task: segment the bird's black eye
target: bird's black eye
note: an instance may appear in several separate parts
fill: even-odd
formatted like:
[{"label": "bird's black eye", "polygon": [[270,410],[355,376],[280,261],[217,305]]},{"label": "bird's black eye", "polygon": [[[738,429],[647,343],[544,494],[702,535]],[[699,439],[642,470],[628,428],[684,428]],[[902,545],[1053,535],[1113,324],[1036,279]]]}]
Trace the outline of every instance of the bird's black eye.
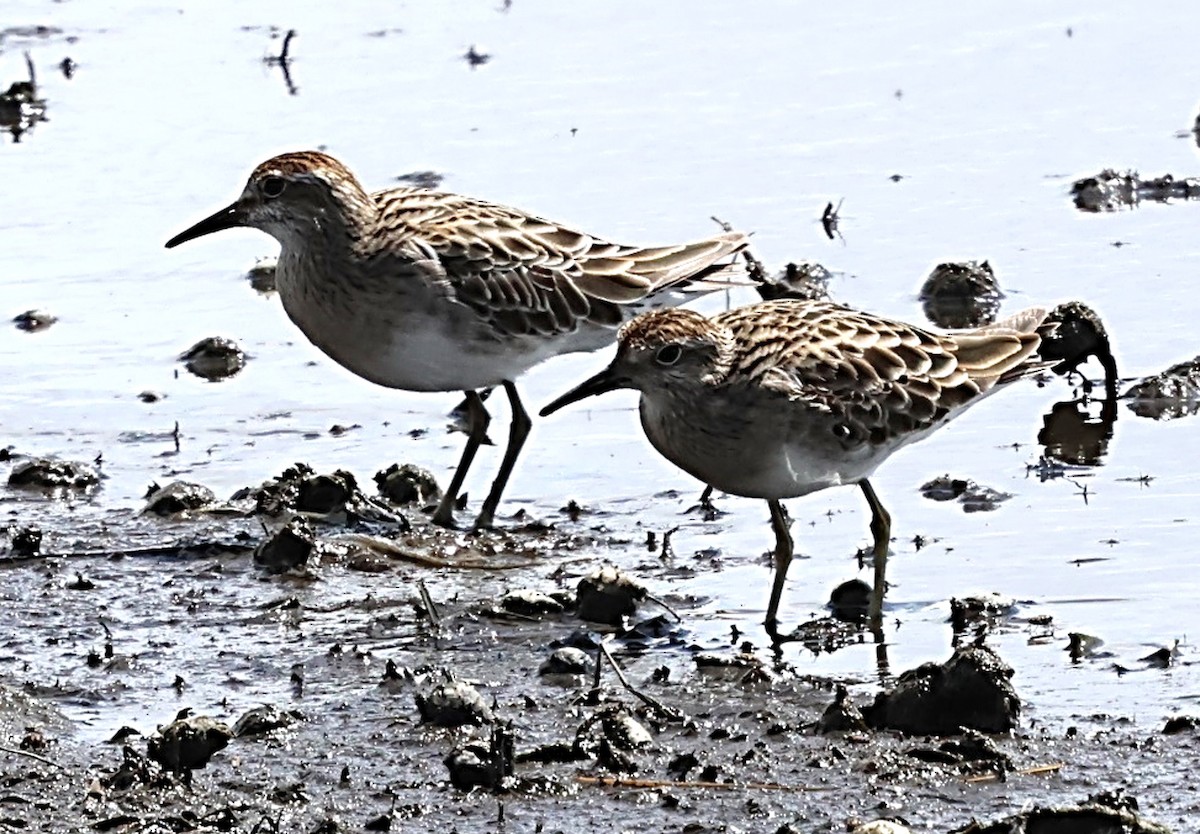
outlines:
[{"label": "bird's black eye", "polygon": [[669,366],[676,364],[682,356],[682,348],[676,344],[668,344],[659,349],[655,358],[660,365]]},{"label": "bird's black eye", "polygon": [[281,177],[275,176],[268,176],[262,182],[261,189],[263,196],[269,199],[277,198],[282,194],[286,187],[287,181]]}]

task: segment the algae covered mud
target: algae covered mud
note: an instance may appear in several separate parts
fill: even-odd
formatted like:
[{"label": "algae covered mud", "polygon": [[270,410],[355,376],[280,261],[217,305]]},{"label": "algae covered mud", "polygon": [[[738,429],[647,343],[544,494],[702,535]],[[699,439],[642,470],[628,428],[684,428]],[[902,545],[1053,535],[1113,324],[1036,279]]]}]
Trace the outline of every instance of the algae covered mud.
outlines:
[{"label": "algae covered mud", "polygon": [[[21,0],[0,31],[0,171],[7,221],[0,226],[0,284],[11,326],[0,330],[3,551],[0,621],[0,823],[13,830],[208,831],[452,830],[838,831],[884,818],[918,831],[1194,828],[1200,813],[1191,780],[1197,691],[1193,622],[1198,309],[1189,285],[1195,259],[1195,54],[1144,46],[1200,23],[1191,4],[1158,3],[1135,10],[1016,2],[1003,8],[758,6],[701,14],[690,4],[478,3],[328,11],[289,4],[102,7]],[[825,616],[830,590],[861,574],[854,550],[868,541],[865,520],[850,489],[788,502],[799,552],[786,593],[788,621],[808,623],[808,639],[770,653],[760,629],[770,578],[768,521],[760,503],[716,495],[713,510],[693,509],[703,487],[660,461],[643,441],[628,397],[535,424],[494,534],[474,537],[431,529],[406,496],[428,504],[431,483],[394,464],[416,464],[444,486],[462,446],[446,415],[457,398],[380,390],[337,369],[291,327],[254,262],[274,245],[252,232],[168,252],[161,244],[234,190],[258,159],[317,145],[346,160],[371,186],[422,181],[569,221],[610,238],[650,244],[713,235],[712,215],[754,235],[756,253],[793,289],[809,261],[824,264],[834,299],[908,321],[925,320],[927,276],[964,274],[980,294],[968,317],[1079,298],[1099,313],[1122,375],[1109,397],[1099,362],[987,402],[877,473],[894,522],[884,640]],[[978,669],[998,718],[962,735],[880,719],[879,695]],[[525,400],[539,406],[610,361],[604,352],[553,360],[522,378]],[[577,596],[604,562],[633,580],[608,582],[624,627],[598,625],[595,597]],[[758,298],[748,289],[699,304],[708,313]],[[487,490],[487,465],[467,481],[469,511]]]}]

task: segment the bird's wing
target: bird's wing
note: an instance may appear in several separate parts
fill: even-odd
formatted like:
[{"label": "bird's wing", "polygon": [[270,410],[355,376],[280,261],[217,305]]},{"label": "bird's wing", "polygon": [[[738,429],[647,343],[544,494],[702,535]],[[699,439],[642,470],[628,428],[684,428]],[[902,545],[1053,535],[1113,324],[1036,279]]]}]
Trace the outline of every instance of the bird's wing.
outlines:
[{"label": "bird's wing", "polygon": [[416,243],[435,258],[444,274],[444,284],[451,297],[470,307],[502,333],[547,334],[573,331],[585,322],[612,327],[618,326],[632,310],[665,302],[654,297],[661,292],[697,293],[711,291],[745,275],[742,266],[721,262],[747,247],[748,239],[739,233],[727,233],[689,244],[645,249],[614,244],[574,229],[500,205],[456,195],[422,189],[398,188],[374,194],[379,211],[377,234]]},{"label": "bird's wing", "polygon": [[949,417],[996,387],[1036,371],[1046,364],[1035,356],[1045,311],[1031,310],[1011,320],[976,330],[939,334],[912,325],[830,303],[782,300],[732,310],[714,317],[715,322],[730,329],[738,346],[737,357],[725,380],[728,385],[748,381],[829,414],[843,426],[846,441],[879,443],[901,434],[923,430]]}]

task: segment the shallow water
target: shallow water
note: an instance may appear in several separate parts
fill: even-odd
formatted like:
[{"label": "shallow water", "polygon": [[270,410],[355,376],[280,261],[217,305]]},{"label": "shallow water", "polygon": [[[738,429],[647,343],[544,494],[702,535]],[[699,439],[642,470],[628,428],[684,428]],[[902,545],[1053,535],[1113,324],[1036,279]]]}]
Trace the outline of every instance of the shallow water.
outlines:
[{"label": "shallow water", "polygon": [[[486,2],[302,8],[290,3],[112,4],[16,2],[9,20],[58,27],[60,34],[0,38],[0,87],[24,77],[23,49],[32,52],[49,120],[0,152],[0,314],[45,307],[60,321],[40,334],[0,328],[0,442],[27,453],[102,460],[106,481],[94,497],[68,507],[6,493],[0,499],[21,523],[45,523],[50,551],[85,548],[106,514],[136,510],[149,483],[185,476],[226,495],[303,459],[319,471],[346,467],[365,479],[394,460],[419,462],[447,480],[463,437],[442,432],[456,397],[380,390],[332,365],[242,279],[245,269],[276,245],[258,232],[234,231],[166,251],[166,238],[236,197],[254,164],[278,151],[320,145],[346,161],[369,188],[422,168],[446,174],[443,187],[526,208],[616,239],[652,243],[712,234],[711,214],[754,233],[758,254],[771,266],[810,257],[834,270],[837,300],[921,322],[915,290],[937,261],[988,258],[1008,296],[1003,312],[1079,297],[1102,313],[1125,377],[1151,373],[1196,354],[1196,205],[1152,205],[1108,215],[1080,215],[1067,197],[1071,181],[1107,166],[1187,176],[1198,167],[1191,135],[1200,54],[1159,44],[1171,33],[1196,31],[1200,10],[1192,3],[1109,4],[1015,2],[989,9],[945,3],[695,8],[691,3],[513,3]],[[1104,711],[1152,727],[1200,697],[1192,643],[1197,432],[1192,419],[1154,424],[1121,407],[1103,465],[1043,483],[1032,473],[1042,415],[1072,391],[1057,380],[1008,390],[885,466],[873,481],[895,520],[886,642],[893,672],[949,653],[948,597],[992,589],[1020,599],[1020,615],[1053,614],[1054,640],[1030,645],[1026,626],[995,638],[1036,720],[1057,723]],[[688,615],[698,643],[722,644],[731,625],[755,634],[770,584],[766,509],[761,503],[724,497],[716,523],[685,514],[701,487],[657,457],[639,432],[631,395],[615,395],[537,423],[502,510],[555,519],[568,498],[604,510],[603,525],[635,542],[675,526],[676,563],[697,570],[656,590],[708,600]],[[855,574],[853,552],[867,541],[862,497],[848,488],[790,502],[800,551],[785,599],[787,622],[818,614],[833,585]],[[233,336],[253,357],[239,377],[215,385],[191,377],[174,358],[201,336]],[[920,497],[917,486],[945,472],[1014,494],[994,512],[973,514]],[[521,380],[530,411],[608,361],[606,352],[551,361]],[[802,671],[875,680],[875,648],[822,656],[786,650]],[[1072,664],[1064,651],[1070,630],[1102,636],[1115,657]],[[100,737],[130,717],[100,702],[66,706]],[[1136,659],[1180,638],[1181,664],[1118,677],[1110,662],[1140,669]],[[294,27],[291,96],[278,69],[262,63]],[[484,494],[499,456],[486,449],[467,483],[474,497]],[[841,240],[827,241],[817,220],[826,202],[841,202]],[[748,291],[698,304],[706,311],[754,300]],[[634,548],[596,553],[634,566],[646,555]],[[473,70],[461,57],[473,43],[493,59]],[[69,81],[54,68],[68,54],[80,67]],[[473,575],[441,578],[471,596]],[[197,682],[218,702],[222,681]],[[144,389],[166,394],[152,405],[137,399]],[[248,702],[272,698],[249,682]],[[333,424],[362,426],[334,437]]]}]

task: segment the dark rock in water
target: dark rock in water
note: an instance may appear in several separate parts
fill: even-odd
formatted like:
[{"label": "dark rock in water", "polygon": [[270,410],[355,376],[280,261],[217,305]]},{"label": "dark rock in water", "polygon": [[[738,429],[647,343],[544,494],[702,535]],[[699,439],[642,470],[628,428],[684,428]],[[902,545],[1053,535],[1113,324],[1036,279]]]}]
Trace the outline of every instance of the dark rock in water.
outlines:
[{"label": "dark rock in water", "polygon": [[286,711],[272,705],[264,705],[252,709],[243,714],[235,723],[232,729],[233,737],[244,738],[262,735],[294,724],[299,717],[298,713],[294,711]]},{"label": "dark rock in water", "polygon": [[836,619],[845,622],[857,622],[865,619],[867,615],[871,593],[871,586],[860,579],[853,579],[842,583],[832,591],[829,604],[832,616]]},{"label": "dark rock in water", "polygon": [[429,170],[421,170],[395,176],[395,180],[405,185],[417,188],[434,189],[438,188],[444,180],[444,175],[435,171]]},{"label": "dark rock in water", "polygon": [[1172,834],[1171,829],[1140,816],[1135,798],[1118,793],[1106,793],[1093,796],[1076,806],[1050,808],[1036,807],[996,822],[988,824],[974,822],[955,830],[950,834]]},{"label": "dark rock in water", "polygon": [[153,484],[148,491],[146,498],[147,502],[143,511],[164,517],[192,511],[202,510],[216,503],[216,495],[205,486],[183,481],[173,481],[163,488]]},{"label": "dark rock in water", "polygon": [[919,291],[918,298],[922,303],[925,314],[930,321],[943,328],[960,328],[975,327],[992,323],[995,319],[1004,295],[1000,288],[992,268],[987,261],[942,262],[935,267]]},{"label": "dark rock in water", "polygon": [[339,469],[330,474],[316,474],[312,468],[303,463],[297,463],[284,471],[281,475],[254,488],[243,488],[234,494],[232,501],[254,501],[254,512],[276,517],[289,513],[302,512],[319,521],[343,525],[363,521],[381,524],[407,531],[409,527],[407,519],[389,508],[381,501],[365,494],[358,488],[356,479],[352,473]]},{"label": "dark rock in water", "polygon": [[270,295],[276,292],[276,280],[277,260],[272,258],[267,258],[258,260],[249,270],[246,277],[253,289],[261,295]]},{"label": "dark rock in water", "polygon": [[494,721],[493,712],[479,692],[470,684],[460,681],[456,681],[439,685],[427,694],[417,694],[415,698],[417,707],[423,722],[445,727],[489,724]]},{"label": "dark rock in water", "polygon": [[427,469],[411,464],[393,464],[386,469],[375,474],[374,479],[380,494],[392,503],[400,505],[416,503],[422,506],[435,505],[441,497],[441,490],[434,477]]},{"label": "dark rock in water", "polygon": [[1020,711],[1020,701],[1010,681],[1014,671],[992,650],[984,645],[957,649],[945,664],[927,663],[901,674],[893,691],[877,694],[874,704],[862,712],[868,724],[876,729],[892,729],[916,735],[954,735],[968,729],[991,733],[1008,732],[1015,727]]},{"label": "dark rock in water", "polygon": [[233,735],[227,725],[206,716],[194,716],[179,719],[160,729],[157,734],[148,740],[147,755],[165,768],[174,772],[188,771],[205,767],[212,755],[226,747]]},{"label": "dark rock in water", "polygon": [[1122,394],[1122,398],[1130,400],[1128,408],[1139,416],[1164,421],[1192,415],[1200,411],[1200,356],[1191,360],[1179,363],[1156,375],[1148,377],[1130,387]]},{"label": "dark rock in water", "polygon": [[862,713],[849,697],[849,693],[845,686],[838,684],[834,702],[828,706],[816,723],[814,730],[820,734],[828,734],[838,732],[852,732],[866,730],[867,726]]},{"label": "dark rock in water", "polygon": [[917,760],[933,764],[946,765],[958,768],[960,772],[1004,774],[1013,770],[1012,760],[990,738],[973,731],[966,731],[960,736],[942,741],[936,747],[920,746],[907,750],[906,755]]},{"label": "dark rock in water", "polygon": [[958,633],[963,631],[970,625],[975,624],[990,625],[995,619],[1009,616],[1015,611],[1015,601],[1010,597],[1006,597],[996,593],[959,598],[950,598],[950,621],[953,632]]},{"label": "dark rock in water", "polygon": [[246,356],[236,342],[226,337],[206,337],[181,354],[178,359],[185,362],[185,366],[190,373],[209,381],[220,381],[235,375],[245,367]]},{"label": "dark rock in water", "polygon": [[1200,719],[1195,716],[1173,716],[1167,720],[1161,732],[1167,735],[1171,735],[1185,733],[1194,733],[1200,730]]},{"label": "dark rock in water", "polygon": [[946,475],[931,480],[922,485],[919,490],[923,496],[931,500],[940,501],[958,500],[966,512],[992,511],[1005,501],[1011,498],[1011,494],[1001,492],[978,484],[968,479],[956,479]]},{"label": "dark rock in water", "polygon": [[631,576],[611,566],[606,566],[580,581],[577,590],[577,615],[584,620],[612,625],[620,625],[626,617],[635,613],[639,602],[647,597],[647,589]]},{"label": "dark rock in water", "polygon": [[297,517],[290,520],[288,524],[265,540],[256,548],[253,557],[255,563],[263,567],[270,573],[282,573],[303,566],[308,560],[317,546],[316,538],[311,528],[302,518]]},{"label": "dark rock in water", "polygon": [[33,527],[18,527],[10,530],[10,547],[13,555],[27,557],[36,555],[40,552],[43,535],[40,529]]},{"label": "dark rock in water", "polygon": [[1200,179],[1192,178],[1177,179],[1169,174],[1150,179],[1144,179],[1135,171],[1119,172],[1113,169],[1105,169],[1097,175],[1076,180],[1073,184],[1070,192],[1077,209],[1090,213],[1109,212],[1135,207],[1144,199],[1159,202],[1166,202],[1173,199],[1189,200],[1200,197]]},{"label": "dark rock in water", "polygon": [[532,589],[519,589],[505,594],[500,598],[498,606],[501,611],[528,617],[540,617],[547,614],[555,614],[562,613],[566,607],[563,600],[557,595],[551,595]]},{"label": "dark rock in water", "polygon": [[[14,144],[20,142],[23,135],[34,127],[37,123],[46,121],[45,113],[47,106],[46,100],[39,97],[33,64],[28,52],[25,56],[29,77],[28,81],[12,82],[6,92],[0,94],[0,128],[8,131],[13,138]],[[3,40],[3,35],[13,30],[11,28],[0,33],[0,40]]]},{"label": "dark rock in water", "polygon": [[33,309],[19,314],[12,319],[18,329],[27,332],[37,332],[48,328],[58,321],[57,317],[44,311]]},{"label": "dark rock in water", "polygon": [[1108,450],[1115,426],[1117,409],[1115,399],[1110,396],[1098,401],[1086,399],[1060,402],[1053,405],[1048,413],[1043,416],[1043,426],[1038,435],[1038,442],[1044,446],[1046,457],[1065,464],[1091,466],[1101,463]]},{"label": "dark rock in water", "polygon": [[538,675],[547,677],[591,675],[594,671],[593,659],[587,653],[580,649],[571,647],[560,647],[553,652],[549,658],[539,666]]},{"label": "dark rock in water", "polygon": [[322,514],[343,511],[357,488],[356,480],[352,474],[344,470],[336,470],[331,474],[315,474],[304,478],[299,482],[295,505],[298,511]]},{"label": "dark rock in water", "polygon": [[1090,307],[1078,301],[1059,304],[1047,315],[1047,321],[1058,323],[1054,332],[1043,338],[1037,353],[1043,358],[1058,363],[1051,369],[1058,374],[1068,374],[1073,372],[1090,357],[1096,357],[1105,370],[1106,389],[1110,396],[1114,395],[1118,372],[1106,329],[1098,314]]},{"label": "dark rock in water", "polygon": [[100,477],[97,471],[90,465],[79,462],[63,461],[47,458],[35,458],[23,462],[15,466],[10,474],[8,481],[9,485],[52,492],[69,491],[87,491],[99,483]]},{"label": "dark rock in water", "polygon": [[514,741],[510,727],[496,726],[487,745],[477,742],[470,743],[451,752],[444,761],[448,769],[451,783],[456,789],[465,792],[480,788],[496,793],[504,792],[513,780],[514,760]]},{"label": "dark rock in water", "polygon": [[828,269],[818,263],[810,261],[803,261],[799,263],[788,263],[782,271],[756,284],[755,288],[764,300],[774,300],[784,298],[803,300],[823,300],[829,297],[828,284],[832,276]]}]

